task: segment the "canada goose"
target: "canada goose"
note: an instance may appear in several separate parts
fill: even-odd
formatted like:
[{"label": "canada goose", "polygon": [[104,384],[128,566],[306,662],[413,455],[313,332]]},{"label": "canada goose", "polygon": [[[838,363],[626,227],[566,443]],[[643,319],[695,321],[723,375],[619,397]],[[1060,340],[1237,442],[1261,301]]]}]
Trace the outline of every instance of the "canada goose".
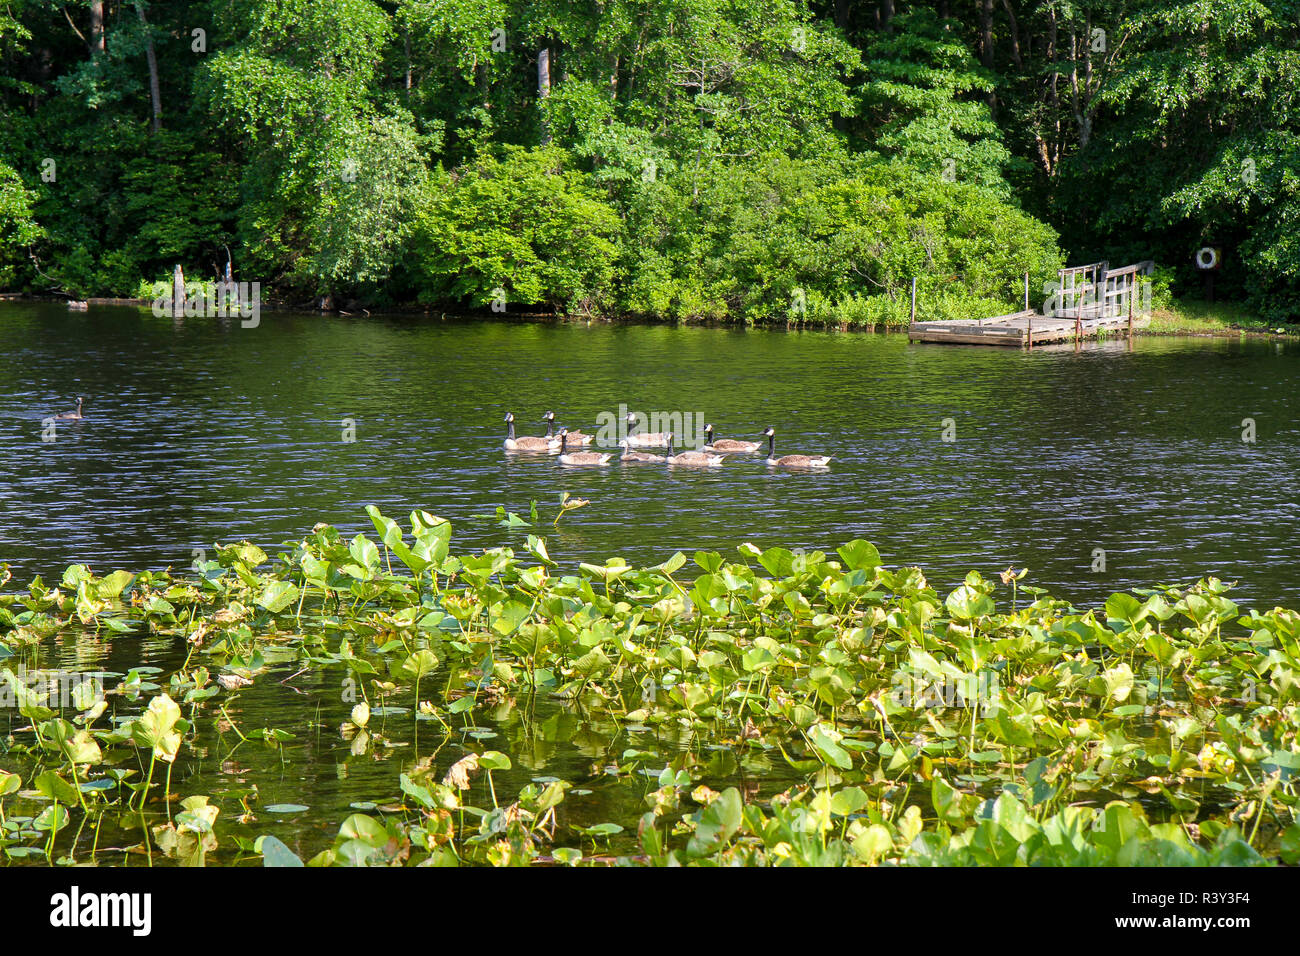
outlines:
[{"label": "canada goose", "polygon": [[567,451],[567,445],[568,433],[567,429],[560,429],[560,454],[558,461],[565,465],[606,465],[613,456],[612,453],[601,453],[580,451],[571,453]]},{"label": "canada goose", "polygon": [[665,460],[663,456],[631,451],[629,441],[626,439],[620,442],[620,446],[624,449],[619,461],[636,463],[643,462],[662,462]]},{"label": "canada goose", "polygon": [[[595,436],[582,433],[581,431],[574,430],[569,432],[568,439],[571,444],[583,445],[590,444],[593,440]],[[553,411],[547,411],[543,419],[547,424],[547,438],[553,440],[558,440],[554,434],[554,430],[555,416]]]},{"label": "canada goose", "polygon": [[670,432],[666,434],[667,453],[666,462],[671,465],[679,465],[699,467],[716,467],[722,465],[725,459],[723,455],[709,454],[698,451],[687,451],[674,455],[672,442],[673,434]]},{"label": "canada goose", "polygon": [[703,451],[722,454],[743,453],[751,453],[759,450],[761,443],[755,442],[726,439],[715,441],[713,437],[714,426],[706,423],[705,430],[706,443],[703,447]]},{"label": "canada goose", "polygon": [[82,413],[83,398],[79,396],[76,401],[77,406],[75,411],[59,413],[55,418],[61,420],[80,420],[84,417]]},{"label": "canada goose", "polygon": [[668,433],[655,433],[635,434],[638,419],[636,413],[629,413],[626,420],[629,427],[626,440],[633,446],[642,447],[664,447],[668,442]]},{"label": "canada goose", "polygon": [[830,456],[787,455],[776,459],[774,450],[775,432],[773,428],[769,427],[763,433],[768,439],[768,456],[765,463],[771,466],[804,469],[824,468],[829,466]]},{"label": "canada goose", "polygon": [[508,412],[504,420],[508,426],[508,435],[504,442],[504,449],[511,451],[553,452],[560,449],[560,443],[553,439],[531,436],[515,437],[514,415]]}]

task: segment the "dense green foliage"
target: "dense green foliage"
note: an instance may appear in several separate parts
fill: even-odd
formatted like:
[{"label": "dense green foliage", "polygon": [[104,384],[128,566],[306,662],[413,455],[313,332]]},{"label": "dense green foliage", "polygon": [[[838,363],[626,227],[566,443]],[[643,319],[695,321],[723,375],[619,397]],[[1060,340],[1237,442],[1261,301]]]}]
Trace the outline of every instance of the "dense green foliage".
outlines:
[{"label": "dense green foliage", "polygon": [[505,301],[512,307],[779,321],[899,322],[912,275],[921,276],[921,309],[931,315],[996,309],[1018,303],[1022,273],[1031,272],[1035,303],[1059,262],[1154,260],[1173,269],[1176,294],[1202,291],[1192,256],[1206,244],[1224,250],[1216,288],[1280,320],[1300,310],[1300,10],[1294,0],[1003,0],[855,3],[838,0],[185,0],[168,4],[18,0],[0,12],[0,283],[27,290],[126,295],[180,263],[197,278],[233,270],[298,303],[326,295],[378,304],[417,301],[449,308]]},{"label": "dense green foliage", "polygon": [[568,154],[558,148],[546,147],[529,151],[509,146],[502,161],[485,154],[461,171],[455,182],[435,182],[419,211],[410,265],[422,301],[466,301],[483,306],[500,297],[500,306],[509,301],[567,306],[575,311],[594,307],[593,297],[610,290],[620,227],[618,215],[570,164]]},{"label": "dense green foliage", "polygon": [[[919,568],[885,569],[874,546],[856,539],[829,555],[741,545],[734,561],[709,551],[642,568],[614,559],[562,573],[541,537],[475,554],[451,554],[449,522],[417,510],[407,530],[370,507],[376,538],[320,525],[272,558],[251,543],[223,547],[188,574],[118,572],[100,577],[75,564],[53,588],[36,579],[26,590],[0,596],[0,686],[17,712],[0,781],[0,847],[10,858],[98,863],[136,852],[198,865],[260,854],[267,865],[513,865],[575,863],[806,865],[1256,865],[1300,861],[1300,614],[1289,610],[1242,613],[1218,580],[1114,596],[1084,613],[1021,582],[1025,572],[1002,574],[1002,588],[974,572],[946,596],[934,591]],[[350,758],[370,767],[387,760],[389,780],[344,820],[277,831],[296,846],[266,833],[278,814],[310,809],[262,804],[260,787],[298,778],[288,767]],[[148,642],[156,634],[190,649],[179,667],[84,677],[66,702],[50,699],[31,676],[51,638]],[[233,698],[263,686],[280,687],[275,710],[287,727],[239,727]],[[231,761],[242,787],[194,793],[192,777],[211,761]],[[308,672],[303,706],[283,709],[284,682]],[[553,775],[564,746],[585,756],[564,779]],[[256,770],[255,747],[277,753]],[[75,839],[89,821],[102,840]],[[185,795],[172,818],[168,794]],[[131,827],[110,840],[115,819]],[[340,704],[339,685],[357,690]]]}]

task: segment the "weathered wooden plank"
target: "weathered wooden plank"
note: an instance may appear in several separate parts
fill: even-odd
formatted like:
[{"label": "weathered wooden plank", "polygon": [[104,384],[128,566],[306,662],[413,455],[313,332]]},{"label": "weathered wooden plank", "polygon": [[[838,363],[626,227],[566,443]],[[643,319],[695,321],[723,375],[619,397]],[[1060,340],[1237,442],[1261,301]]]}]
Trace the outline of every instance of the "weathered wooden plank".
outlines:
[{"label": "weathered wooden plank", "polygon": [[965,334],[951,334],[943,335],[932,333],[908,333],[911,341],[946,344],[998,345],[1012,347],[1020,347],[1022,343],[1022,338],[1018,336],[984,336]]}]

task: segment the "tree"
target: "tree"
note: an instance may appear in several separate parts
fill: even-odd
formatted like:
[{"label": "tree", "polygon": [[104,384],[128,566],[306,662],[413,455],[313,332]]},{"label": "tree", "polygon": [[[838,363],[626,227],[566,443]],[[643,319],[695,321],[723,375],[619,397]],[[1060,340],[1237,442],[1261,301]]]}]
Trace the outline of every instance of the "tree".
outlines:
[{"label": "tree", "polygon": [[31,246],[44,235],[44,230],[35,222],[32,212],[33,196],[23,183],[16,171],[0,161],[0,285],[6,286],[14,281]]},{"label": "tree", "polygon": [[937,177],[978,184],[1007,199],[1011,188],[1003,176],[1012,156],[1003,143],[984,94],[991,94],[995,77],[976,63],[968,49],[929,10],[919,10],[892,18],[890,31],[873,34],[864,44],[864,75],[861,135],[871,147]]},{"label": "tree", "polygon": [[406,233],[412,200],[424,178],[423,142],[409,113],[390,97],[375,97],[372,85],[379,53],[391,37],[391,23],[381,8],[365,0],[244,0],[237,5],[239,42],[214,56],[199,79],[212,118],[239,129],[249,143],[242,158],[241,244],[253,270],[292,289],[324,296],[339,287],[385,280]]},{"label": "tree", "polygon": [[1194,282],[1192,260],[1201,245],[1223,246],[1226,252],[1220,289],[1246,291],[1271,317],[1295,316],[1300,310],[1300,244],[1295,227],[1300,218],[1300,59],[1295,4],[1238,0],[1173,2],[1148,0],[1135,9],[1128,23],[1124,59],[1098,95],[1108,111],[1108,126],[1068,172],[1066,201],[1075,209],[1096,201],[1102,187],[1108,194],[1096,215],[1095,232],[1099,237],[1132,229],[1157,240],[1159,258],[1182,267],[1184,283]]}]

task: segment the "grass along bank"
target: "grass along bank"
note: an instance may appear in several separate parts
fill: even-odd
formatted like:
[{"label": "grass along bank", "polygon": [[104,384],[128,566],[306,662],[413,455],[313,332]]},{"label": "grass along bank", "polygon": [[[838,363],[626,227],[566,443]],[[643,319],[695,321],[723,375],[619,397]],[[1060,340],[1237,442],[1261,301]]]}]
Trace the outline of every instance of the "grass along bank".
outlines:
[{"label": "grass along bank", "polygon": [[[406,528],[368,508],[376,533],[347,539],[326,524],[271,557],[250,543],[220,547],[191,573],[120,571],[101,577],[76,564],[52,587],[40,582],[0,597],[0,686],[9,693],[9,743],[0,777],[0,847],[12,860],[118,863],[129,853],[186,863],[343,864],[864,864],[1257,865],[1300,860],[1296,770],[1300,768],[1300,614],[1288,609],[1243,613],[1219,580],[1112,595],[1103,607],[1080,610],[1027,584],[1023,570],[990,581],[973,572],[950,594],[936,593],[919,568],[885,569],[874,546],[857,539],[829,554],[742,545],[731,559],[712,551],[635,568],[616,558],[563,574],[540,537],[478,554],[452,555],[450,523],[417,510]],[[331,758],[390,768],[371,798],[322,827],[289,828],[258,796],[294,763]],[[94,641],[175,641],[178,664],[89,681],[58,708],[20,678],[62,636],[87,650]],[[305,673],[323,677],[273,729],[241,726],[233,698]],[[277,759],[259,780],[248,758],[236,767],[244,789],[194,789],[199,765],[229,760],[239,748],[272,748]],[[549,774],[546,754],[604,741],[565,778]],[[338,704],[338,686],[355,688],[355,703]]]},{"label": "grass along bank", "polygon": [[1295,326],[1288,327],[1268,323],[1255,311],[1242,303],[1224,302],[1211,303],[1192,300],[1181,300],[1153,311],[1150,325],[1141,332],[1148,334],[1195,334],[1228,335],[1242,333],[1296,335],[1298,330]]}]

